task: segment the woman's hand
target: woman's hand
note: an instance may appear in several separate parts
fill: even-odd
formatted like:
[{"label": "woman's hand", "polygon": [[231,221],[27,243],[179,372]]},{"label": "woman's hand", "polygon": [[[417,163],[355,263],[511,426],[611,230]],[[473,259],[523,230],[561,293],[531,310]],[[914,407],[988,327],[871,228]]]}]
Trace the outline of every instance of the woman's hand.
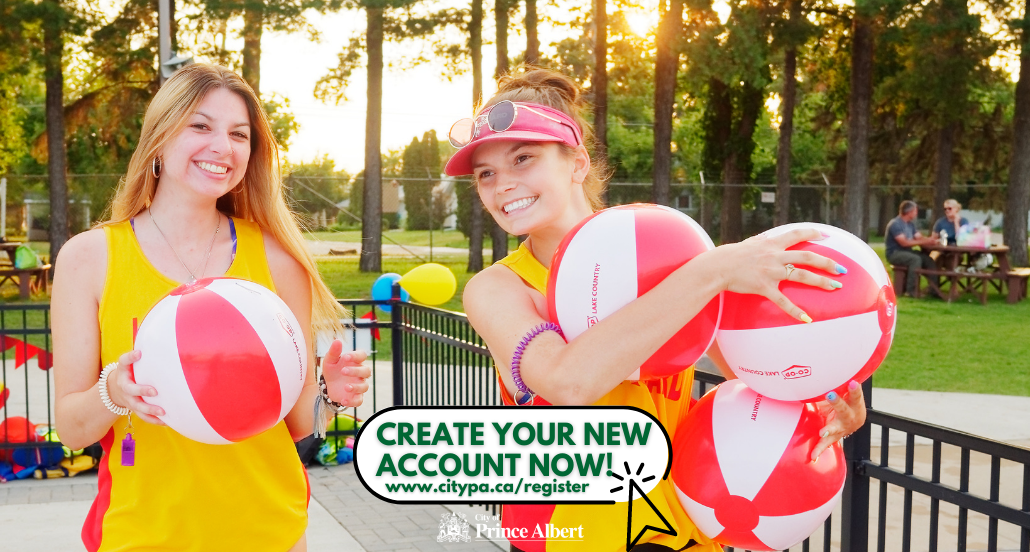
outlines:
[{"label": "woman's hand", "polygon": [[343,353],[343,343],[339,340],[334,340],[323,360],[322,367],[322,374],[325,379],[329,397],[333,401],[347,406],[356,407],[362,403],[363,395],[368,389],[368,385],[365,380],[371,375],[371,369],[363,365],[367,355],[364,351],[356,351]]},{"label": "woman's hand", "polygon": [[820,413],[826,421],[826,425],[820,430],[820,439],[812,453],[812,461],[817,460],[820,454],[834,443],[849,435],[861,427],[866,421],[866,409],[861,385],[855,381],[851,381],[848,387],[849,391],[842,398],[832,391],[826,395],[827,400],[816,403]]},{"label": "woman's hand", "polygon": [[805,322],[812,322],[811,318],[792,302],[778,289],[781,281],[788,280],[828,290],[840,289],[840,283],[802,268],[789,269],[786,265],[803,266],[818,269],[830,274],[842,274],[847,270],[829,258],[808,251],[786,251],[787,248],[804,241],[818,241],[825,237],[816,229],[798,229],[773,237],[758,235],[739,243],[723,245],[713,251],[714,268],[724,281],[724,290],[737,293],[761,295],[769,299],[792,317]]},{"label": "woman's hand", "polygon": [[146,403],[142,397],[152,397],[157,396],[157,391],[154,387],[135,384],[132,368],[133,363],[139,361],[142,355],[140,351],[135,350],[124,354],[119,357],[117,368],[110,373],[107,380],[109,396],[116,406],[127,407],[142,420],[157,425],[167,425],[157,417],[165,415],[163,409],[157,406]]}]

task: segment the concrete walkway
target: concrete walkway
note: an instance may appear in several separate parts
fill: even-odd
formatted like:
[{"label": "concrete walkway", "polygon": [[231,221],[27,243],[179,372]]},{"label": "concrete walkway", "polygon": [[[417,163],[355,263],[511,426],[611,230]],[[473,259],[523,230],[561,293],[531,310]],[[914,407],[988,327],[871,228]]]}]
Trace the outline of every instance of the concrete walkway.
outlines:
[{"label": "concrete walkway", "polygon": [[[483,523],[496,527],[497,523],[483,507],[459,507],[435,505],[397,505],[380,501],[365,490],[354,473],[353,463],[341,466],[308,468],[312,494],[309,510],[308,549],[313,552],[393,551],[398,552],[455,551],[494,552],[507,549],[507,543],[473,539],[467,543],[437,543],[442,517],[459,513],[472,524]],[[97,490],[95,472],[69,479],[16,481],[0,486],[0,548],[6,552],[83,551],[78,532]],[[1030,448],[1030,397],[938,393],[875,389],[872,402],[877,409]],[[902,491],[892,486],[888,492],[887,550],[900,550]],[[929,528],[929,501],[916,496],[913,512],[914,551],[927,549],[922,543]],[[941,507],[942,550],[954,549],[953,539],[957,522],[957,509],[946,505]],[[970,515],[969,550],[986,550],[986,517]],[[973,457],[970,489],[982,495],[984,482],[989,476],[989,461]],[[917,444],[915,474],[929,478],[930,447]],[[1019,533],[1012,526],[1001,524],[1000,549],[1019,549]],[[956,485],[949,478],[957,478],[957,451],[945,452],[943,461],[944,483]],[[1001,502],[1019,507],[1021,485],[1003,485]],[[891,436],[891,467],[903,467],[903,447],[898,447]],[[875,532],[878,485],[873,484],[871,531]],[[1008,466],[1003,466],[1002,482],[1009,480]],[[1021,478],[1022,467],[1015,467],[1014,477]],[[832,542],[837,550],[839,536],[834,535]],[[880,458],[876,447],[872,457]]]}]

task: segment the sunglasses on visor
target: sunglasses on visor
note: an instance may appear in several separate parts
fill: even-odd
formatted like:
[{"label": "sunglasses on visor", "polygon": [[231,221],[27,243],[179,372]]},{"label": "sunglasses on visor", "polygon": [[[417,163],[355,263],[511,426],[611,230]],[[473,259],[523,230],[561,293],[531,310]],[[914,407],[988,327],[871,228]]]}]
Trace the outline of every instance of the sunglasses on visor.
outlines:
[{"label": "sunglasses on visor", "polygon": [[525,105],[517,104],[508,100],[496,103],[485,116],[480,116],[474,119],[470,118],[462,119],[453,124],[448,134],[448,138],[451,145],[457,148],[461,148],[467,145],[477,137],[485,117],[487,126],[492,132],[499,133],[511,129],[522,110],[570,128],[579,146],[578,130],[567,122],[548,115]]}]

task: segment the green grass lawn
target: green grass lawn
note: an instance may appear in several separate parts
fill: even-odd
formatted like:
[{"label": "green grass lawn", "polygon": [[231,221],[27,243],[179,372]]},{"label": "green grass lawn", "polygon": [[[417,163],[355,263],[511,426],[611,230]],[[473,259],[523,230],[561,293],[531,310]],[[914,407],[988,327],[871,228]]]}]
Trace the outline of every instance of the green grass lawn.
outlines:
[{"label": "green grass lawn", "polygon": [[875,386],[904,389],[1030,396],[1030,302],[1025,300],[1015,305],[1007,304],[1001,295],[993,294],[985,307],[971,296],[964,296],[950,304],[938,299],[923,299],[899,298],[898,321],[894,343],[886,360],[873,378]]}]

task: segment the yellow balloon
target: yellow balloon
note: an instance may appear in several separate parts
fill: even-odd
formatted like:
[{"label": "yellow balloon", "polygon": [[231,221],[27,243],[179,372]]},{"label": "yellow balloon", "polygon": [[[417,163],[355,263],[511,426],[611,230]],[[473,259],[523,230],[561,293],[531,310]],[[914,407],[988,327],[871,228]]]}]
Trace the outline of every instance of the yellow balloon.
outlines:
[{"label": "yellow balloon", "polygon": [[414,300],[427,305],[438,305],[449,301],[454,295],[457,289],[456,279],[452,272],[445,266],[434,263],[427,263],[414,268],[402,277],[400,281],[401,287],[408,291]]}]

